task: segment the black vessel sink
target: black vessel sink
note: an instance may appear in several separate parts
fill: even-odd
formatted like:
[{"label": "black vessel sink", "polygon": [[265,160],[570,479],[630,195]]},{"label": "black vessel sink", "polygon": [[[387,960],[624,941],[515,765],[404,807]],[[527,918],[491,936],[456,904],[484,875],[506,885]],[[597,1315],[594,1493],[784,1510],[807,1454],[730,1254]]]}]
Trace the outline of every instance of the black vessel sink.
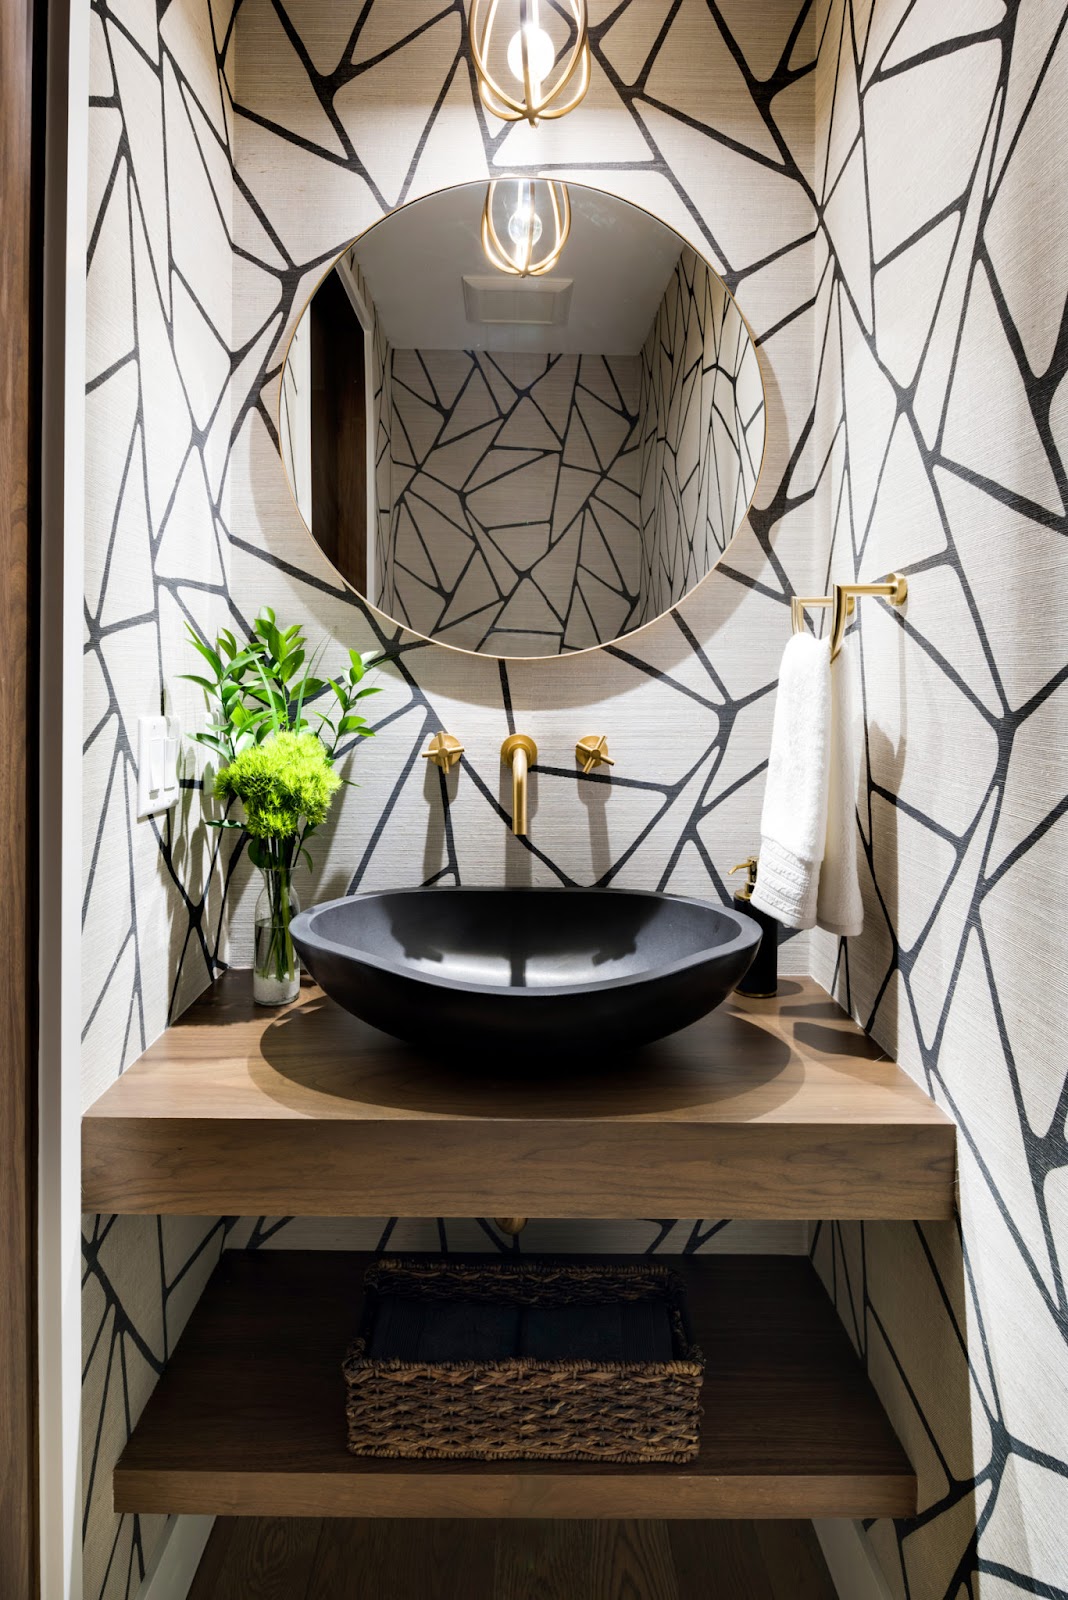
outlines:
[{"label": "black vessel sink", "polygon": [[676,1031],[711,1011],[729,994],[750,965],[762,935],[755,921],[734,911],[695,899],[626,890],[437,888],[374,893],[327,901],[294,918],[292,936],[306,967],[328,995],[352,1013],[390,1034],[447,1052],[478,1044],[507,1046],[509,1050],[564,1051],[587,1044],[637,1046]]}]

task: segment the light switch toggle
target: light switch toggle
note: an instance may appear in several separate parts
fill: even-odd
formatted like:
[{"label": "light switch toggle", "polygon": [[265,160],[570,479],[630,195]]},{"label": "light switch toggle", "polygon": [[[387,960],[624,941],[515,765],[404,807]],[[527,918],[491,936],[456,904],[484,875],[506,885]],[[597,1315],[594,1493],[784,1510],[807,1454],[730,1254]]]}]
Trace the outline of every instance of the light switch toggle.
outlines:
[{"label": "light switch toggle", "polygon": [[138,759],[137,814],[142,818],[171,809],[178,801],[180,792],[177,769],[180,731],[177,719],[163,716],[146,716],[138,719]]}]

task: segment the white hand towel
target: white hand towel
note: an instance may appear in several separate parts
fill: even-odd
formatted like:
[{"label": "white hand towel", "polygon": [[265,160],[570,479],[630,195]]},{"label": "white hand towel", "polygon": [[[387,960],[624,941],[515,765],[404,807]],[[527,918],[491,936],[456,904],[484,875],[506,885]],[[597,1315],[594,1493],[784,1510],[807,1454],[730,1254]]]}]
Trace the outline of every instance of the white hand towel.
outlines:
[{"label": "white hand towel", "polygon": [[861,735],[855,639],[848,635],[831,667],[831,720],[826,841],[818,888],[817,919],[819,927],[842,938],[858,935],[863,929],[863,910],[858,871],[858,833],[856,819],[858,745]]},{"label": "white hand towel", "polygon": [[815,924],[819,870],[826,838],[830,711],[830,667],[828,642],[804,633],[790,637],[781,663],[761,824],[761,842],[757,881],[751,904],[792,928],[809,928]]}]

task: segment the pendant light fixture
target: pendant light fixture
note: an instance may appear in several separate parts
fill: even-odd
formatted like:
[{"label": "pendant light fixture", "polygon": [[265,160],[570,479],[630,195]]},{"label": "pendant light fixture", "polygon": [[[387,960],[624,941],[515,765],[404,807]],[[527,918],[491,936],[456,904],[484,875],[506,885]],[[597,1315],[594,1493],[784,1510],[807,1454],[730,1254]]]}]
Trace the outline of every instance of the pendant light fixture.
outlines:
[{"label": "pendant light fixture", "polygon": [[590,61],[587,0],[472,0],[469,27],[472,53],[482,104],[494,115],[506,121],[526,120],[532,125],[562,117],[580,103],[590,84]]},{"label": "pendant light fixture", "polygon": [[488,186],[482,214],[481,235],[484,252],[491,264],[499,271],[524,278],[540,276],[551,271],[557,264],[570,232],[571,212],[569,195],[565,183],[537,178],[495,179]]}]

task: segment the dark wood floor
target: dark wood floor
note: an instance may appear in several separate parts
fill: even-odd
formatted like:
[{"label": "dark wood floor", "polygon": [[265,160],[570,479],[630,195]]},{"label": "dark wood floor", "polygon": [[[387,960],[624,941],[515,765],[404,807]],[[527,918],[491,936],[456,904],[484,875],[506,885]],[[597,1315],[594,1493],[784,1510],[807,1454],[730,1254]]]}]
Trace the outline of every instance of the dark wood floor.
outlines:
[{"label": "dark wood floor", "polygon": [[219,1518],[188,1600],[835,1600],[835,1592],[809,1522],[695,1522],[439,1521]]}]

